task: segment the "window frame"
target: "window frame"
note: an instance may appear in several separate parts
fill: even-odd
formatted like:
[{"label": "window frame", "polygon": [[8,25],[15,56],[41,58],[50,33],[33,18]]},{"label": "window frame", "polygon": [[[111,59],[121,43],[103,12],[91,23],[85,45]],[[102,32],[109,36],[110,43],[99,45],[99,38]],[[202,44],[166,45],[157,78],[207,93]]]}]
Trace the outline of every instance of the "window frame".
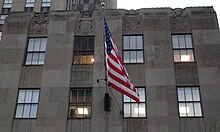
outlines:
[{"label": "window frame", "polygon": [[[178,86],[176,87],[177,101],[178,112],[179,118],[202,118],[204,117],[202,103],[201,93],[200,86],[195,85],[193,86]],[[193,116],[189,116],[188,117],[187,112],[185,116],[181,116],[180,113],[180,108],[179,110],[180,105],[179,104],[181,103],[189,103],[193,104],[193,108],[194,114]],[[192,88],[198,88],[199,98],[200,101],[192,101],[194,100],[190,101],[186,101],[185,87],[186,88],[191,88],[191,93],[192,93]],[[200,103],[201,109],[200,108],[201,112],[201,116],[196,116],[195,114],[195,110],[194,103]],[[185,101],[179,101],[179,97],[178,90],[180,88],[184,88],[184,95]],[[193,94],[190,95],[192,96],[192,100],[193,98]]]},{"label": "window frame", "polygon": [[[172,34],[171,35],[171,42],[172,46],[173,60],[174,63],[196,63],[195,53],[193,41],[193,37],[192,33],[174,33]],[[174,51],[177,51],[180,53],[178,54],[180,58],[181,56],[181,53],[180,52],[183,51],[185,51],[186,52],[191,50],[192,51],[193,61],[181,61],[181,58],[180,59],[179,57],[180,61],[175,61]],[[178,48],[174,48],[173,37],[173,36],[177,35],[176,36],[184,35],[184,37],[185,46],[186,47],[182,48],[180,46]],[[186,37],[185,37],[186,35],[190,35],[191,39],[191,46],[192,46],[191,48],[187,48],[186,45],[187,45],[186,42]],[[179,41],[179,37],[178,40]],[[179,46],[179,42],[178,43]]]},{"label": "window frame", "polygon": [[[140,99],[140,104],[136,103],[135,101],[131,101],[133,100],[129,97],[127,98],[130,98],[130,102],[125,102],[124,100],[124,96],[126,95],[122,95],[122,99],[123,109],[123,119],[136,119],[147,118],[147,98],[146,94],[147,96],[146,91],[146,87],[144,86],[136,86],[137,90],[139,88],[143,88],[144,90],[144,96],[145,94],[144,100],[146,101],[141,101]],[[132,116],[132,112],[130,111],[130,116],[126,117],[125,118],[124,105],[126,104],[130,104],[130,109],[132,108],[131,104],[137,104],[139,109],[139,105],[142,104],[146,105],[145,106],[145,116],[143,117],[139,117],[139,112],[137,117]]]},{"label": "window frame", "polygon": [[[124,35],[122,35],[122,60],[124,64],[144,64],[145,62],[144,47],[144,38],[143,34],[134,34],[128,35],[130,34],[126,35],[128,34]],[[137,44],[137,37],[140,36],[142,37],[142,49],[137,49],[137,47],[133,49],[129,48],[130,49],[125,49],[124,42],[124,40],[125,42],[124,37],[129,37],[129,44],[130,42],[130,37],[132,37],[135,36],[136,38],[136,46]],[[137,53],[138,51],[142,51],[143,59],[142,57],[143,61],[144,62],[137,62],[138,59],[137,57]],[[136,56],[135,60],[136,62],[131,62],[131,60],[130,53],[132,52],[136,52]],[[124,59],[124,54],[125,52],[129,52],[129,62],[125,62]]]},{"label": "window frame", "polygon": [[[90,64],[91,63],[87,63],[79,64],[81,63],[77,64],[77,63],[75,64],[74,61],[76,56],[93,56],[93,59],[95,59],[94,53],[95,51],[95,36],[74,36],[74,41],[73,45],[74,49],[73,50],[73,54],[72,65],[90,65],[94,65],[94,62]],[[84,38],[88,39],[85,41],[90,41],[88,40],[92,38],[93,40],[93,48],[92,50],[88,50],[87,48],[87,50],[83,50],[79,48],[78,49],[74,46],[78,46],[76,44],[76,39],[80,39],[81,42],[83,38]],[[81,43],[78,45],[82,45]],[[86,45],[87,47],[89,46],[87,45]]]},{"label": "window frame", "polygon": [[[26,66],[41,66],[45,64],[45,60],[47,47],[48,43],[48,38],[46,37],[28,37],[27,39],[27,43],[26,48],[25,57],[23,65]],[[29,40],[32,39],[43,39],[46,38],[46,42],[45,51],[34,51],[32,50],[33,51],[28,51],[29,44]],[[26,64],[28,53],[33,54],[34,53],[38,53],[38,55],[42,53],[44,53],[44,59],[43,64],[32,64],[33,59],[33,55],[32,57],[31,64]],[[38,59],[37,63],[39,63],[39,56]]]},{"label": "window frame", "polygon": [[[17,93],[16,104],[13,118],[16,119],[22,120],[23,119],[37,119],[39,108],[40,99],[41,89],[39,88],[19,88]],[[39,90],[38,95],[38,99],[37,103],[18,103],[19,96],[20,90],[35,90]],[[29,114],[29,118],[25,117],[26,118],[20,117],[16,117],[17,112],[17,108],[19,104],[23,105],[23,108],[25,104],[26,105],[32,105],[30,106],[35,105],[37,105],[36,113],[36,117],[30,117],[30,112]],[[24,112],[24,108],[23,109],[22,112],[22,117]],[[32,97],[33,95],[33,91],[32,92]],[[31,110],[30,108],[30,110],[29,113]],[[26,92],[25,93],[26,95]],[[32,98],[33,100],[33,97]]]},{"label": "window frame", "polygon": [[[67,114],[68,119],[91,119],[92,117],[92,103],[93,97],[92,99],[93,95],[93,91],[92,87],[74,87],[70,88],[69,96],[69,100],[68,104],[69,102],[68,106],[69,104],[68,109],[68,116]],[[91,94],[90,101],[92,102],[86,102],[80,103],[76,102],[76,103],[71,102],[71,96],[72,98],[71,94],[73,90],[77,91],[77,97],[76,97],[78,101],[78,92],[79,90],[83,90],[84,94],[83,98],[85,99],[85,91],[88,90],[92,93]],[[82,106],[84,108],[85,106],[89,106],[91,108],[90,115],[86,117],[85,114],[82,114],[82,117],[73,117],[75,116],[71,117],[70,114],[71,114],[70,109],[71,106],[76,106],[74,107]]]},{"label": "window frame", "polygon": [[[2,9],[8,8],[12,8],[12,6],[13,0],[4,0],[3,3]],[[7,5],[8,5],[8,6],[7,7]]]}]

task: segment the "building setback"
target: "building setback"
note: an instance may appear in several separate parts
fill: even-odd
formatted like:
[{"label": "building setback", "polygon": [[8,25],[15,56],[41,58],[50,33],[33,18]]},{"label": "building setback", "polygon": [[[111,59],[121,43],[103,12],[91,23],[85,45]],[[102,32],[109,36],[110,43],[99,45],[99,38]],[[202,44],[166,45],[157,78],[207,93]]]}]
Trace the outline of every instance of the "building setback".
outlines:
[{"label": "building setback", "polygon": [[[104,13],[99,0],[51,0],[38,0],[32,1],[26,0],[0,0],[1,11],[0,28],[1,33],[0,52],[0,132],[220,132],[220,33],[216,14],[213,7],[188,7],[183,9],[159,8],[147,8],[136,10],[117,9],[116,0],[106,1]],[[103,24],[102,14],[105,14],[106,19],[113,38],[119,50],[126,68],[133,83],[137,88],[141,101],[140,105],[111,88],[106,89],[104,59]],[[110,93],[111,101],[111,111],[104,111],[104,98],[106,90]]]}]

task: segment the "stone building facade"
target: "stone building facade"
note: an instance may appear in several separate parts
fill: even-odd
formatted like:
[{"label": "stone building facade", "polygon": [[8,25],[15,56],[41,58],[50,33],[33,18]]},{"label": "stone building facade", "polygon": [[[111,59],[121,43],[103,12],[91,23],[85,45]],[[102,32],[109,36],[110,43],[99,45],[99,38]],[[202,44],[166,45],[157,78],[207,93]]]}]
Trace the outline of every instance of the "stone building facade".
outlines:
[{"label": "stone building facade", "polygon": [[[220,126],[220,55],[220,36],[219,27],[215,11],[212,7],[188,7],[183,9],[159,8],[148,8],[136,10],[112,9],[117,7],[115,1],[106,1],[106,8],[104,13],[113,38],[119,50],[126,68],[134,85],[137,87],[141,100],[140,104],[135,103],[129,98],[110,88],[106,89],[104,61],[103,24],[102,11],[100,5],[94,6],[96,2],[100,4],[100,1],[54,0],[50,1],[44,0],[27,1],[21,0],[0,0],[2,11],[0,23],[1,27],[0,58],[0,132],[220,132]],[[104,111],[103,99],[106,91],[110,92],[111,100],[111,111]],[[78,2],[83,4],[73,4]]]}]

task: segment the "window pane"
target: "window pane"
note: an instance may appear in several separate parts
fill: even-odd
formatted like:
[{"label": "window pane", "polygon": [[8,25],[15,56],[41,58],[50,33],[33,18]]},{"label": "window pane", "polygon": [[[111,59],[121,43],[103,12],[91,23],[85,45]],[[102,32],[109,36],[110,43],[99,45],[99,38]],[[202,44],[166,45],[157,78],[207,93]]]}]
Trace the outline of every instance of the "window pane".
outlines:
[{"label": "window pane", "polygon": [[31,105],[29,104],[25,104],[24,107],[23,118],[29,118]]},{"label": "window pane", "polygon": [[83,103],[84,101],[84,90],[78,90],[78,103]]},{"label": "window pane", "polygon": [[44,64],[45,54],[46,53],[39,53],[39,59],[38,64]]},{"label": "window pane", "polygon": [[28,51],[33,51],[34,47],[34,39],[29,39],[28,47]]},{"label": "window pane", "polygon": [[184,88],[178,88],[178,101],[185,101]]},{"label": "window pane", "polygon": [[130,116],[134,117],[138,117],[139,111],[138,104],[136,103],[132,103],[131,106],[131,113],[132,115]]},{"label": "window pane", "polygon": [[202,116],[201,105],[199,102],[197,103],[198,102],[194,103],[195,116]]},{"label": "window pane", "polygon": [[137,51],[137,62],[142,63],[143,61],[143,51]]},{"label": "window pane", "polygon": [[143,88],[137,88],[139,94],[140,100],[141,102],[145,102],[145,89]]},{"label": "window pane", "polygon": [[76,90],[72,90],[71,94],[71,98],[70,102],[72,103],[76,103],[77,101],[77,91]]},{"label": "window pane", "polygon": [[129,49],[129,36],[124,36],[123,39],[124,39],[123,42],[123,48],[125,49]]},{"label": "window pane", "polygon": [[124,51],[123,54],[123,59],[124,63],[129,63],[130,62],[129,59],[129,51]]},{"label": "window pane", "polygon": [[39,38],[35,38],[35,40],[34,51],[40,51],[40,45],[41,39]]},{"label": "window pane", "polygon": [[143,49],[143,41],[142,36],[137,36],[137,49]]},{"label": "window pane", "polygon": [[178,35],[172,35],[172,40],[173,48],[179,48],[178,41]]},{"label": "window pane", "polygon": [[18,103],[24,103],[25,95],[25,90],[20,90],[19,93],[18,99]]},{"label": "window pane", "polygon": [[129,103],[125,103],[124,106],[124,117],[130,117],[131,115],[130,109],[131,107]]},{"label": "window pane", "polygon": [[192,40],[191,35],[185,35],[186,44],[186,48],[192,48]]},{"label": "window pane", "polygon": [[136,36],[130,36],[130,49],[136,49]]},{"label": "window pane", "polygon": [[187,115],[190,116],[194,116],[194,112],[193,103],[186,103]]},{"label": "window pane", "polygon": [[22,104],[18,104],[17,106],[15,118],[21,118],[22,116],[23,109],[23,105]]},{"label": "window pane", "polygon": [[84,118],[88,118],[91,117],[91,106],[85,106],[83,109]]},{"label": "window pane", "polygon": [[46,51],[47,38],[42,38],[41,42],[40,51]]},{"label": "window pane", "polygon": [[185,117],[188,110],[185,105],[185,103],[179,103],[179,109],[180,117]]},{"label": "window pane", "polygon": [[85,97],[85,101],[86,103],[90,103],[91,101],[91,90],[86,90],[85,93],[86,91]]},{"label": "window pane", "polygon": [[32,55],[34,54],[30,53],[27,53],[26,63],[24,64],[29,65],[32,63]]},{"label": "window pane", "polygon": [[190,57],[191,56],[187,55],[186,50],[180,50],[180,53],[181,57],[180,55],[181,62],[189,62],[190,61]]},{"label": "window pane", "polygon": [[180,54],[179,50],[175,50],[173,51],[174,53],[174,62],[180,62]]},{"label": "window pane", "polygon": [[130,51],[130,62],[132,63],[136,63],[136,57],[137,59],[136,52],[137,51]]},{"label": "window pane", "polygon": [[194,101],[192,99],[192,95],[191,88],[185,88],[185,91],[186,101]]},{"label": "window pane", "polygon": [[39,105],[35,104],[32,104],[31,107],[30,118],[36,118],[37,112],[37,106]]},{"label": "window pane", "polygon": [[38,103],[39,97],[39,90],[33,90],[32,103]]},{"label": "window pane", "polygon": [[123,100],[125,102],[131,102],[131,101],[130,97],[129,97],[125,95],[122,97],[124,97]]},{"label": "window pane", "polygon": [[70,106],[69,117],[72,118],[76,117],[77,113],[76,106],[72,106],[74,105]]},{"label": "window pane", "polygon": [[200,96],[199,89],[197,88],[192,88],[193,96],[193,101],[200,101]]},{"label": "window pane", "polygon": [[146,110],[145,103],[140,103],[139,106],[139,117],[146,117]]},{"label": "window pane", "polygon": [[185,40],[184,35],[179,35],[179,42],[180,48],[186,48],[185,44]]},{"label": "window pane", "polygon": [[187,50],[187,56],[189,57],[189,61],[192,62],[194,61],[194,55],[193,50]]},{"label": "window pane", "polygon": [[34,65],[38,64],[38,59],[39,53],[33,53],[32,64],[34,64]]},{"label": "window pane", "polygon": [[25,103],[31,103],[32,97],[32,90],[26,90]]}]

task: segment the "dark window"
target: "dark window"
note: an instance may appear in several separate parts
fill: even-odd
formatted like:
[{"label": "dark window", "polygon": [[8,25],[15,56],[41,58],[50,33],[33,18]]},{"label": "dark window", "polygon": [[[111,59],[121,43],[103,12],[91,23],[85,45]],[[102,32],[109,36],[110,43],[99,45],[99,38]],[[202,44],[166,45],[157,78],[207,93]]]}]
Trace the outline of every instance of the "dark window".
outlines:
[{"label": "dark window", "polygon": [[28,65],[42,65],[44,64],[45,54],[46,50],[47,38],[29,38],[27,52],[25,64]]},{"label": "dark window", "polygon": [[93,64],[94,62],[94,37],[75,37],[74,46],[73,65],[74,64]]},{"label": "dark window", "polygon": [[136,103],[134,100],[129,97],[125,95],[123,95],[123,102],[124,108],[123,106],[124,113],[124,117],[146,117],[146,101],[145,92],[145,88],[141,87],[140,87],[136,89],[138,90],[137,91],[139,95],[140,99],[140,104]]},{"label": "dark window", "polygon": [[194,51],[192,41],[192,36],[190,34],[187,34],[183,35],[172,35],[173,52],[174,58],[174,62],[194,62]]},{"label": "dark window", "polygon": [[143,37],[140,35],[136,36],[123,36],[123,62],[126,63],[143,63],[144,61],[144,57],[143,53],[144,55],[143,41]]},{"label": "dark window", "polygon": [[69,118],[91,118],[91,112],[92,96],[92,90],[90,89],[71,89],[70,92],[70,96],[69,113]]},{"label": "dark window", "polygon": [[38,89],[19,89],[19,91],[17,101],[16,109],[15,118],[36,118],[37,116],[37,112],[38,108],[39,98],[40,90]]},{"label": "dark window", "polygon": [[178,101],[179,109],[179,113],[180,117],[202,117],[202,112],[201,103],[199,87],[177,87]]}]

